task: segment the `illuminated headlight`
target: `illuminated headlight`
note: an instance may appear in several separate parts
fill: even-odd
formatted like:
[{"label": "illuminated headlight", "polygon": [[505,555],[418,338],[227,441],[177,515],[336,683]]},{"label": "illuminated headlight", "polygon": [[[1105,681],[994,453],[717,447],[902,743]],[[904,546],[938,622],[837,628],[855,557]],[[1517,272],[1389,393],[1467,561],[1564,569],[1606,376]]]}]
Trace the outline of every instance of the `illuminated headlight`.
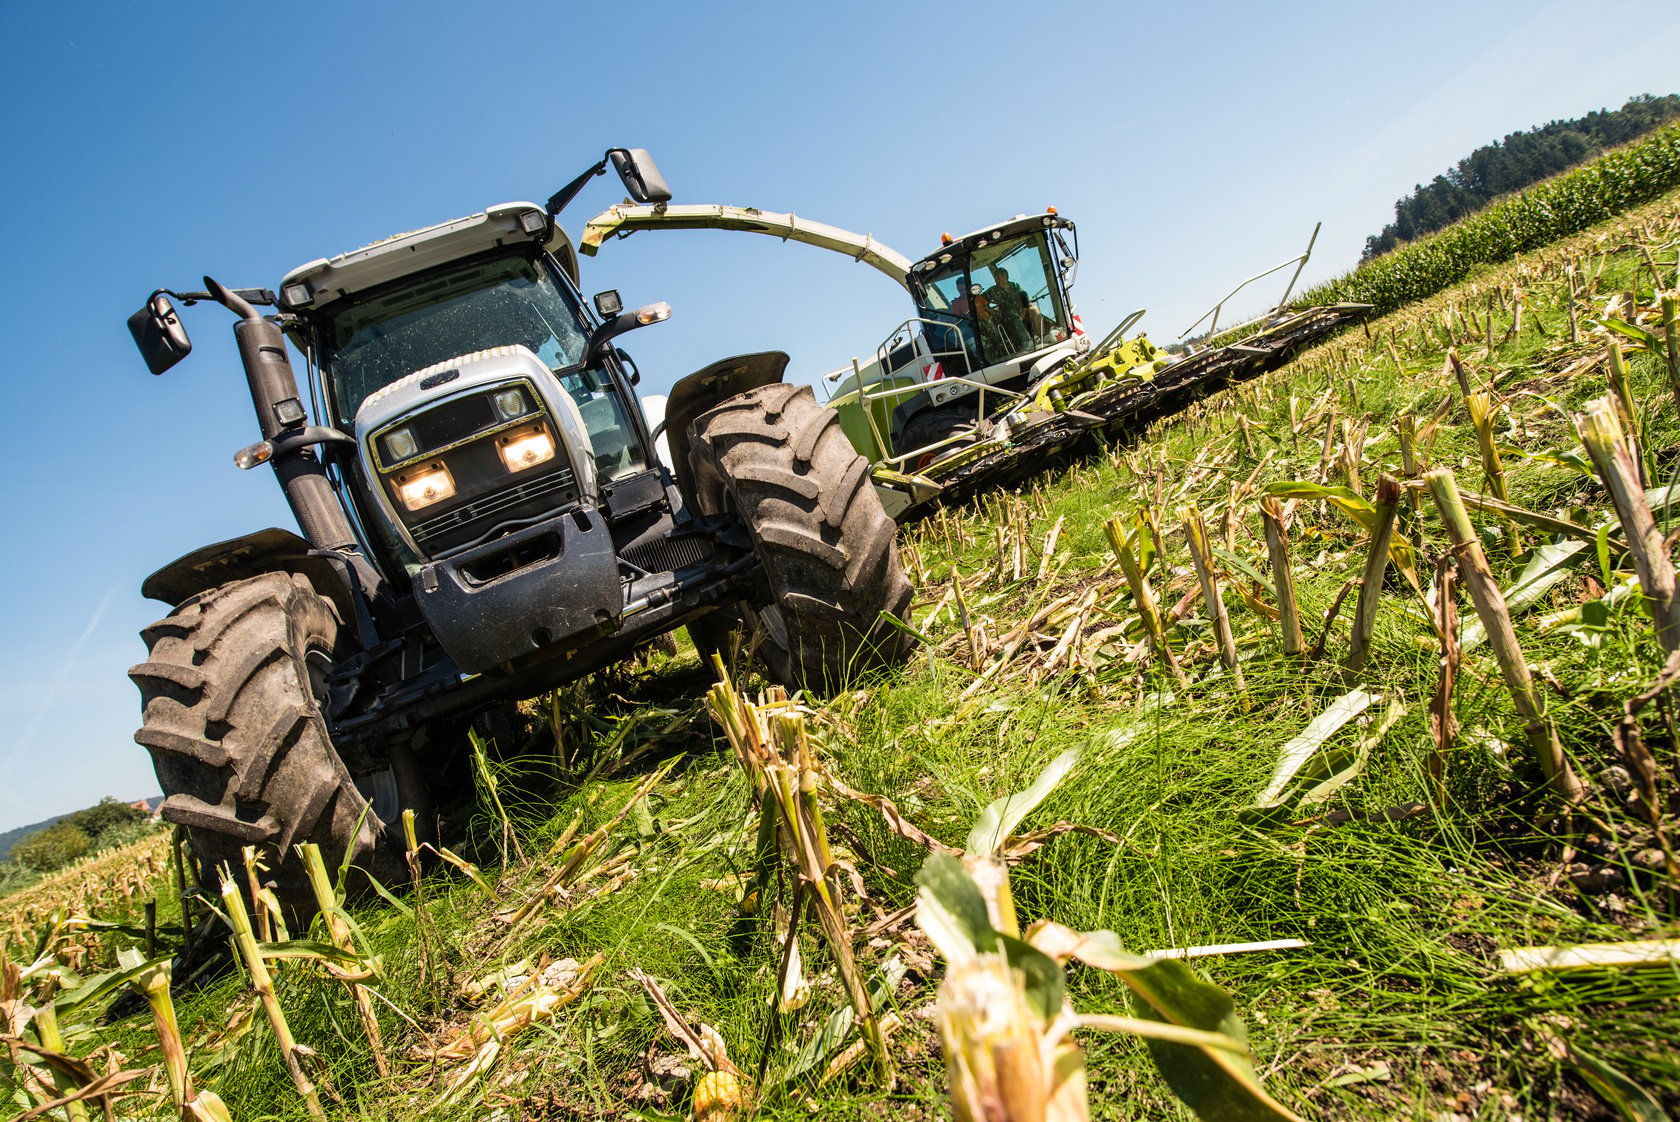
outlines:
[{"label": "illuminated headlight", "polygon": [[499,453],[510,472],[517,472],[537,465],[553,458],[556,451],[554,441],[547,431],[539,430],[509,437],[499,443]]},{"label": "illuminated headlight", "polygon": [[511,420],[527,414],[530,408],[527,398],[521,390],[516,388],[496,393],[493,398],[495,407],[499,415],[506,420]]},{"label": "illuminated headlight", "polygon": [[452,478],[446,467],[440,463],[434,463],[417,473],[397,480],[398,495],[409,510],[419,510],[455,495],[455,486]]},{"label": "illuminated headlight", "polygon": [[407,460],[418,453],[417,441],[411,431],[405,428],[400,428],[389,433],[383,438],[384,450],[392,463]]}]

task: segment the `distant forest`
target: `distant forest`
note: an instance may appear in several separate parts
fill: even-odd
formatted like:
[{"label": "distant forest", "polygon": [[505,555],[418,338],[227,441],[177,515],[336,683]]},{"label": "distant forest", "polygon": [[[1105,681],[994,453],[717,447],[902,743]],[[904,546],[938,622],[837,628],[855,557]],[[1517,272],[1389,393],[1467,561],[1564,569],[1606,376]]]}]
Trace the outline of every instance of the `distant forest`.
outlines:
[{"label": "distant forest", "polygon": [[1654,96],[1647,94],[1633,97],[1619,110],[1594,111],[1579,119],[1552,122],[1525,132],[1517,132],[1476,150],[1426,186],[1421,184],[1395,204],[1395,219],[1378,234],[1368,237],[1361,260],[1368,260],[1477,211],[1497,197],[1516,191],[1599,155],[1603,150],[1627,143],[1680,116],[1680,95]]}]

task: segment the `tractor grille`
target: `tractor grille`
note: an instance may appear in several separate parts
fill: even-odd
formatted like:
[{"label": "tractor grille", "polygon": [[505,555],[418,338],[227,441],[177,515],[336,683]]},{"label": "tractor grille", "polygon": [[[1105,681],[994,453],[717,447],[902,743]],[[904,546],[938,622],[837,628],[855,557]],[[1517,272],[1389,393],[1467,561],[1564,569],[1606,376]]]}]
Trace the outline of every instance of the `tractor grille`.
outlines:
[{"label": "tractor grille", "polygon": [[576,498],[576,484],[570,467],[564,465],[528,482],[488,494],[476,500],[458,505],[446,512],[411,526],[410,531],[416,545],[428,555],[436,557],[459,551],[481,543],[501,532],[534,522],[551,514],[565,502]]},{"label": "tractor grille", "polygon": [[637,567],[652,573],[672,571],[707,560],[711,556],[712,550],[709,542],[697,536],[672,539],[659,539],[627,547],[621,555],[624,560]]}]

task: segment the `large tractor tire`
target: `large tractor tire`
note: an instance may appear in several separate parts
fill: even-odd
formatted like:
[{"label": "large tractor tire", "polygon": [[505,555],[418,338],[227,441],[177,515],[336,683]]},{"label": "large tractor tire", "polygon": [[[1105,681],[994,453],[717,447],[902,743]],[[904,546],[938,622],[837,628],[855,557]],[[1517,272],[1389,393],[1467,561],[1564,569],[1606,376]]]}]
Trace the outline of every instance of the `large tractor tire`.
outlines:
[{"label": "large tractor tire", "polygon": [[134,739],[149,750],[163,793],[162,818],[186,827],[204,887],[214,893],[221,865],[242,869],[241,847],[257,846],[278,898],[295,920],[315,913],[315,900],[294,844],[316,842],[329,869],[336,869],[349,852],[352,862],[387,884],[402,878],[403,848],[395,828],[376,817],[334,749],[320,706],[337,643],[339,622],[331,605],[302,576],[270,573],[230,583],[195,596],[141,632],[150,657],[129,672],[142,694],[143,722]]},{"label": "large tractor tire", "polygon": [[868,466],[843,433],[837,413],[816,403],[810,387],[775,383],[738,395],[696,418],[691,427],[690,459],[698,507],[707,515],[733,511],[745,522],[769,582],[771,602],[745,611],[764,636],[758,652],[773,676],[788,686],[825,692],[837,689],[860,673],[901,663],[908,653],[908,637],[883,616],[904,618],[913,594],[897,555],[894,522],[885,514],[871,484]]}]

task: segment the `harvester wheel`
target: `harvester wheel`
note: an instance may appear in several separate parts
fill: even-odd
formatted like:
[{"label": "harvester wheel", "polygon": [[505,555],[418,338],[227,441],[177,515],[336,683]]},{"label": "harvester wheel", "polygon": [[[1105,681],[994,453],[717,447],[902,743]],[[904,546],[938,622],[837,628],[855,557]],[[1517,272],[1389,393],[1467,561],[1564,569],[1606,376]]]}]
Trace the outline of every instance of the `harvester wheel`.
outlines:
[{"label": "harvester wheel", "polygon": [[898,445],[905,449],[914,449],[961,434],[969,438],[949,445],[930,454],[931,459],[946,455],[978,439],[979,421],[976,414],[975,401],[971,398],[939,406],[929,407],[914,415],[905,425]]},{"label": "harvester wheel", "polygon": [[400,828],[377,818],[334,749],[321,709],[340,626],[332,606],[302,576],[270,573],[226,584],[191,598],[142,632],[150,658],[129,671],[142,696],[143,722],[134,739],[149,750],[164,794],[161,817],[186,827],[205,889],[215,892],[217,870],[225,863],[242,870],[242,846],[256,846],[283,907],[299,920],[316,912],[315,900],[294,844],[316,842],[329,869],[336,869],[350,850],[353,862],[388,884],[404,876]]},{"label": "harvester wheel", "polygon": [[868,466],[843,433],[837,413],[816,403],[810,387],[773,383],[731,398],[692,423],[690,453],[698,507],[706,514],[736,511],[747,525],[768,580],[772,599],[748,613],[765,635],[758,652],[773,676],[786,685],[824,691],[836,689],[858,673],[900,663],[908,653],[907,637],[882,615],[904,618],[913,593],[896,552],[895,525],[882,508],[871,483]]}]

